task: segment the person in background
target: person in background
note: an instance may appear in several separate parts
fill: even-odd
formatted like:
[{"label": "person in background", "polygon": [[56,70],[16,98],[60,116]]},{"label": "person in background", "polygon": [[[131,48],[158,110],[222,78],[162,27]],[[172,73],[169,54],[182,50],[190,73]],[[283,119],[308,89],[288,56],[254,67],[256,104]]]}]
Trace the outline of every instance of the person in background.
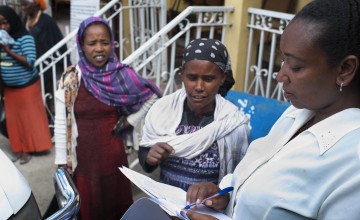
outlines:
[{"label": "person in background", "polygon": [[220,41],[213,39],[195,39],[188,44],[185,49],[180,74],[184,87],[174,93],[159,99],[150,109],[145,119],[142,138],[138,155],[141,166],[147,172],[152,172],[160,165],[160,181],[164,183],[179,187],[185,190],[192,184],[198,182],[209,181],[215,184],[225,175],[232,172],[235,167],[245,154],[247,149],[249,136],[248,119],[238,108],[219,94],[221,87],[222,95],[226,95],[233,83],[226,83],[227,79],[232,79],[230,60],[225,46]]},{"label": "person in background", "polygon": [[23,25],[20,18],[13,9],[8,6],[0,6],[0,29],[4,30],[15,40],[14,44],[0,45],[1,50],[0,57],[0,73],[3,92],[6,116],[6,126],[10,144],[12,149],[15,154],[12,159],[15,163],[20,157],[20,164],[24,164],[30,161],[31,157],[30,152],[42,152],[51,148],[52,144],[45,109],[42,98],[40,81],[37,70],[34,66],[36,55],[35,43],[33,38],[28,32]]},{"label": "person in background", "polygon": [[128,165],[127,157],[121,136],[112,134],[115,125],[119,117],[139,114],[144,115],[151,104],[161,96],[159,89],[150,81],[143,78],[130,67],[119,62],[115,54],[113,34],[106,20],[96,17],[90,17],[81,23],[76,37],[79,59],[77,67],[72,66],[61,76],[59,88],[56,93],[55,138],[56,153],[55,163],[66,168],[73,173],[74,182],[81,196],[81,206],[79,211],[81,219],[120,219],[123,214],[132,203],[132,194],[130,182],[117,168]]},{"label": "person in background", "polygon": [[[63,39],[63,35],[55,20],[50,16],[43,11],[47,8],[46,0],[20,0],[21,8],[25,15],[23,22],[24,22],[26,28],[34,38],[35,40],[37,54],[37,58],[39,58],[59,42]],[[45,93],[49,93],[53,96],[54,92],[53,89],[53,78],[51,70],[44,72]],[[61,74],[64,70],[64,64],[62,60],[56,63],[56,79],[60,78]],[[48,99],[47,98],[46,102],[52,115],[54,113],[54,105],[52,100]],[[67,49],[66,44],[59,49],[59,53],[61,54],[65,53]],[[67,62],[70,64],[68,58]]]},{"label": "person in background", "polygon": [[[188,203],[199,202],[226,186],[233,186],[234,190],[231,195],[221,196],[206,201],[204,205],[219,210],[224,210],[227,215],[235,219],[310,219],[329,220],[338,219],[357,220],[360,216],[360,63],[360,0],[314,0],[304,7],[291,21],[282,34],[280,44],[284,62],[277,76],[277,80],[283,84],[283,95],[292,104],[275,123],[267,136],[257,139],[250,144],[248,151],[233,173],[223,178],[219,186],[212,183],[195,184],[188,189],[187,196]],[[214,219],[209,216],[205,216],[188,210],[186,215],[191,219]]]}]

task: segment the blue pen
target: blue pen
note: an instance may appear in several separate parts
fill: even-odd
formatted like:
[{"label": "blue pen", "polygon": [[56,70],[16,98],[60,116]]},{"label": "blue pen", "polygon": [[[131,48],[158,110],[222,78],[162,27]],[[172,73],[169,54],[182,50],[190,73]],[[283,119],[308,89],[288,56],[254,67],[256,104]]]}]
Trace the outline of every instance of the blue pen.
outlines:
[{"label": "blue pen", "polygon": [[221,195],[225,195],[226,193],[230,192],[235,188],[233,187],[227,187],[225,188],[220,190],[220,191],[213,195],[204,199],[198,204],[196,204],[196,202],[193,203],[185,206],[184,209],[190,209],[195,206],[198,205],[202,204],[207,200]]}]

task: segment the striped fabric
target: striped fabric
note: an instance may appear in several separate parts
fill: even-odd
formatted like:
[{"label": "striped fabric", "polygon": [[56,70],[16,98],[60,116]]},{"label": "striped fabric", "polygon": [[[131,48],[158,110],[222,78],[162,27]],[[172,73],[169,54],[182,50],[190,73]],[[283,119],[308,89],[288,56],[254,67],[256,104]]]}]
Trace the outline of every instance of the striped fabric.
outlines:
[{"label": "striped fabric", "polygon": [[8,86],[15,87],[23,87],[28,83],[33,81],[33,79],[37,77],[37,70],[34,65],[36,58],[36,54],[35,43],[33,37],[29,35],[24,35],[16,40],[16,41],[12,46],[11,50],[16,53],[20,55],[25,56],[30,67],[25,66],[20,64],[19,62],[2,50],[0,54],[0,66],[1,76],[3,83]]}]

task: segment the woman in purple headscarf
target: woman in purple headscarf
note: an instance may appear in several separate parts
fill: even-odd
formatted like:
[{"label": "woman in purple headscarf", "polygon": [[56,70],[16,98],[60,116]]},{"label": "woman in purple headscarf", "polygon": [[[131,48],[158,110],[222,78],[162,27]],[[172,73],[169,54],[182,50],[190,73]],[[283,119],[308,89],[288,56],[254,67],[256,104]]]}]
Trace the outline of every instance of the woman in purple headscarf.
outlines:
[{"label": "woman in purple headscarf", "polygon": [[122,215],[132,203],[131,185],[129,181],[117,168],[128,165],[125,151],[121,137],[113,134],[113,128],[119,117],[127,116],[142,115],[160,95],[159,89],[151,82],[141,77],[130,67],[120,63],[115,54],[113,36],[108,22],[98,17],[90,17],[81,23],[77,35],[77,45],[80,59],[77,66],[68,68],[61,78],[59,88],[56,95],[55,138],[56,154],[55,163],[67,167],[69,171],[73,173],[74,180],[82,199],[80,210],[80,219],[120,219]]}]

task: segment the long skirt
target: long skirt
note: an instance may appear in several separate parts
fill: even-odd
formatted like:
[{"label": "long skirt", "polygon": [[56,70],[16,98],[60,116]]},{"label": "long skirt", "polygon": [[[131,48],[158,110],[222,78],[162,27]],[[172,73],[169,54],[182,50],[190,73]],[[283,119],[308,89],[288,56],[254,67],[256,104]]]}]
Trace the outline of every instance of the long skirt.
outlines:
[{"label": "long skirt", "polygon": [[7,130],[11,147],[14,153],[23,152],[40,152],[51,148],[52,144],[50,132],[44,104],[42,98],[40,80],[24,88],[14,88],[4,87],[4,97]]}]

